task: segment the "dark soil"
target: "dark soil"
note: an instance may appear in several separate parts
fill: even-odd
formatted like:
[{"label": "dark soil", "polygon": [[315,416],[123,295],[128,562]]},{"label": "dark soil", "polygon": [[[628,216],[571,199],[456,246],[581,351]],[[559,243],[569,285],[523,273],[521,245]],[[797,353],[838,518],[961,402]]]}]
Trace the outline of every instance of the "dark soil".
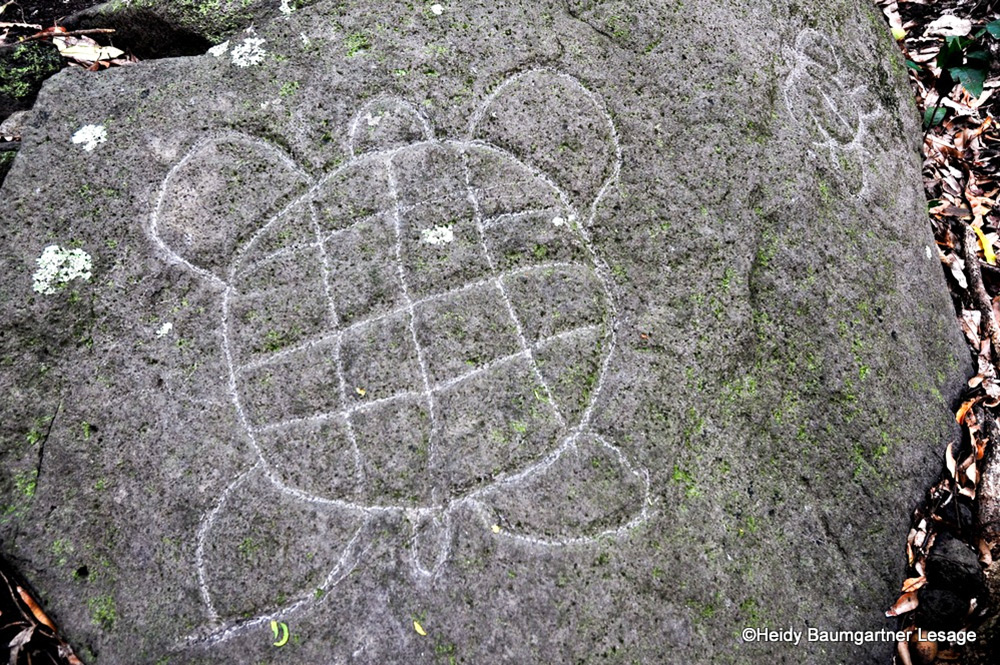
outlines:
[{"label": "dark soil", "polygon": [[56,24],[60,24],[62,19],[76,12],[96,5],[101,3],[91,0],[14,0],[8,5],[5,0],[0,0],[0,6],[7,4],[6,8],[0,16],[0,22],[17,22],[33,24],[41,24],[43,28]]}]

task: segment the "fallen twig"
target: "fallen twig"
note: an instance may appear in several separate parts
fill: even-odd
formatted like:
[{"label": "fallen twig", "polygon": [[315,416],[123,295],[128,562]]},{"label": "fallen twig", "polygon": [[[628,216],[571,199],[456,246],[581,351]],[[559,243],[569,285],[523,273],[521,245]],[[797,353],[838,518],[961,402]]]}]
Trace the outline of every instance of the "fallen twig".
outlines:
[{"label": "fallen twig", "polygon": [[44,31],[25,37],[19,39],[17,43],[21,43],[29,41],[38,40],[50,39],[54,37],[77,36],[93,34],[110,34],[115,32],[115,29],[88,29],[84,30],[50,32]]},{"label": "fallen twig", "polygon": [[968,275],[969,291],[976,306],[982,315],[985,331],[991,340],[993,356],[995,365],[1000,351],[1000,331],[994,313],[991,300],[985,289],[976,249],[978,243],[976,235],[970,224],[962,222],[963,232],[962,249]]}]

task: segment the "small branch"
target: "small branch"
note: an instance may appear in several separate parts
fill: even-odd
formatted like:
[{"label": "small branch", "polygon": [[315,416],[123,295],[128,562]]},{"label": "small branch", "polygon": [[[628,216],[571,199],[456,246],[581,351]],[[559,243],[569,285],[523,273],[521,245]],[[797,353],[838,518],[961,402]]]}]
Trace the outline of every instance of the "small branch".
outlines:
[{"label": "small branch", "polygon": [[980,260],[979,265],[980,269],[997,276],[1000,276],[1000,267],[990,264],[984,261]]},{"label": "small branch", "polygon": [[60,32],[42,32],[19,39],[17,43],[21,43],[29,41],[38,40],[50,39],[54,37],[79,36],[93,34],[110,34],[115,32],[115,29],[88,29],[84,30],[80,30]]},{"label": "small branch", "polygon": [[37,30],[42,30],[42,24],[32,24],[13,22],[0,22],[0,26],[5,28],[14,27],[29,28]]},{"label": "small branch", "polygon": [[971,226],[967,223],[961,222],[964,233],[962,243],[963,256],[966,265],[969,284],[969,290],[975,305],[980,311],[986,332],[991,341],[994,361],[1000,356],[1000,329],[995,318],[991,300],[984,287],[979,261],[976,250],[978,244],[976,236]]}]

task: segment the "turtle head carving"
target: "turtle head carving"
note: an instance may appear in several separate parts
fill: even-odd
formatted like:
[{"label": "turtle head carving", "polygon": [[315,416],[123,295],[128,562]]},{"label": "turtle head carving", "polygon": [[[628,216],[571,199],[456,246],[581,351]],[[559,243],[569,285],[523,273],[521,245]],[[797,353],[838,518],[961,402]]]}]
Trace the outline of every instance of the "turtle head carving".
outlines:
[{"label": "turtle head carving", "polygon": [[[367,526],[382,519],[408,523],[406,555],[417,578],[442,573],[453,545],[456,520],[471,517],[500,538],[514,538],[532,547],[582,542],[632,526],[648,514],[648,478],[618,447],[597,433],[592,422],[615,344],[615,303],[605,265],[589,239],[588,228],[601,199],[618,176],[622,157],[614,125],[597,97],[569,74],[537,69],[506,79],[472,112],[465,137],[440,138],[417,108],[402,100],[381,97],[362,105],[343,134],[349,160],[313,181],[279,151],[255,138],[228,134],[198,143],[169,173],[151,219],[151,236],[169,260],[184,265],[222,289],[220,322],[232,401],[244,436],[251,441],[258,458],[226,488],[199,532],[198,574],[211,620],[268,612],[268,602],[234,592],[233,575],[276,577],[304,593],[294,608],[308,604],[307,591],[334,586],[363,549]],[[248,540],[267,540],[253,529],[276,520],[312,521],[322,540],[283,529],[272,554],[234,566],[232,550]],[[254,220],[245,210],[268,211]]]}]

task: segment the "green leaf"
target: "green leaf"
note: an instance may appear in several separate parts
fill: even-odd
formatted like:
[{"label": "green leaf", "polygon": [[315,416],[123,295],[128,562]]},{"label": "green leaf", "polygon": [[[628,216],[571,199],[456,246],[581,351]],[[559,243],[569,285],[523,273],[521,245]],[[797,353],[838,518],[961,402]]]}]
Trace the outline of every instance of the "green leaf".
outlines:
[{"label": "green leaf", "polygon": [[995,38],[1000,39],[1000,19],[993,21],[985,26],[986,31]]},{"label": "green leaf", "polygon": [[924,127],[931,127],[940,124],[943,120],[947,111],[945,107],[930,107],[925,110],[923,121]]},{"label": "green leaf", "polygon": [[945,44],[939,52],[936,62],[938,68],[946,69],[962,65],[964,58],[963,50],[967,47],[971,40],[961,37],[949,36],[945,38]]},{"label": "green leaf", "polygon": [[952,76],[958,80],[970,95],[977,98],[982,95],[986,74],[985,70],[968,66],[963,67],[954,67],[949,70]]},{"label": "green leaf", "polygon": [[906,59],[906,66],[911,69],[917,71],[921,71],[921,65],[911,60]]},{"label": "green leaf", "polygon": [[966,54],[966,60],[973,60],[980,61],[985,67],[983,68],[988,68],[988,64],[991,59],[991,55],[986,51],[971,51]]}]

